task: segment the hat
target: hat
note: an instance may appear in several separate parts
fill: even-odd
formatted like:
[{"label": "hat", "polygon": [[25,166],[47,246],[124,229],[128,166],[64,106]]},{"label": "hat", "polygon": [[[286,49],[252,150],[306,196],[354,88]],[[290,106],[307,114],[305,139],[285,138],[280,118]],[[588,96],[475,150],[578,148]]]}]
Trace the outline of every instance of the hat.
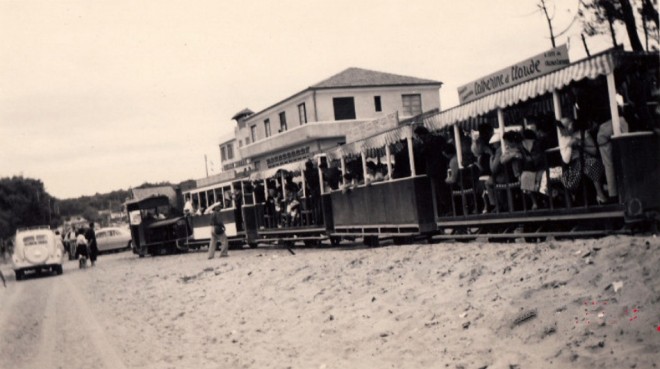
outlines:
[{"label": "hat", "polygon": [[[495,130],[493,134],[490,139],[489,144],[492,144],[500,141],[502,137],[501,134],[500,130]],[[522,130],[522,126],[509,126],[504,128],[505,132],[517,131],[521,131]]]},{"label": "hat", "polygon": [[500,141],[501,139],[501,135],[499,131],[495,131],[491,137],[489,141],[489,144],[493,144]]}]

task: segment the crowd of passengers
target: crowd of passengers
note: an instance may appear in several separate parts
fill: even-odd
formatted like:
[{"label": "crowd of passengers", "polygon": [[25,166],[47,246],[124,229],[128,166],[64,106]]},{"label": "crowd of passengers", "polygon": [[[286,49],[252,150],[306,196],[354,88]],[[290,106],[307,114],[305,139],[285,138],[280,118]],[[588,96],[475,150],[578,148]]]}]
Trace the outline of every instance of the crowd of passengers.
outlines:
[{"label": "crowd of passengers", "polygon": [[[480,124],[475,131],[466,131],[461,134],[462,162],[460,166],[453,131],[433,132],[422,126],[415,127],[413,145],[415,171],[417,175],[426,174],[433,180],[439,215],[455,215],[464,213],[483,213],[538,209],[565,206],[569,204],[603,204],[616,202],[618,196],[611,141],[613,134],[612,120],[602,114],[594,113],[585,107],[580,111],[576,102],[573,116],[555,120],[549,116],[526,119],[524,123],[505,127],[504,132],[487,123]],[[321,164],[326,190],[341,190],[344,194],[359,185],[406,177],[411,174],[406,141],[392,145],[391,176],[379,156],[375,159],[367,158],[365,175],[360,156],[345,158],[345,173],[336,165],[330,167],[325,163]],[[619,95],[617,99],[621,132],[628,132],[630,128],[626,118],[639,122],[640,118],[623,112],[623,97]],[[634,130],[654,128],[636,126]]]},{"label": "crowd of passengers", "polygon": [[[413,149],[415,174],[431,177],[434,187],[439,216],[530,210],[566,206],[571,203],[588,204],[602,204],[615,202],[618,195],[612,153],[613,123],[602,101],[589,101],[590,93],[579,93],[578,89],[573,89],[573,111],[570,117],[555,120],[552,113],[529,118],[502,130],[489,123],[482,123],[474,130],[459,130],[460,144],[455,141],[453,128],[434,133],[420,125],[414,129]],[[306,161],[304,170],[299,175],[284,171],[265,181],[253,181],[244,188],[246,195],[254,194],[255,203],[261,204],[259,217],[266,228],[316,225],[322,222],[321,199],[321,185],[324,193],[336,191],[346,194],[359,186],[408,177],[412,174],[406,139],[390,145],[390,174],[384,148],[370,151],[363,166],[361,155],[345,156],[343,170],[339,160],[328,161],[323,157],[318,167],[310,160]],[[621,131],[658,130],[659,106],[646,117],[632,109],[624,110],[624,106],[635,106],[627,99],[617,95]],[[213,206],[241,208],[242,196],[241,191],[224,191],[224,199]],[[191,214],[202,214],[205,210],[188,199],[186,206]],[[461,147],[461,164],[456,147]]]}]

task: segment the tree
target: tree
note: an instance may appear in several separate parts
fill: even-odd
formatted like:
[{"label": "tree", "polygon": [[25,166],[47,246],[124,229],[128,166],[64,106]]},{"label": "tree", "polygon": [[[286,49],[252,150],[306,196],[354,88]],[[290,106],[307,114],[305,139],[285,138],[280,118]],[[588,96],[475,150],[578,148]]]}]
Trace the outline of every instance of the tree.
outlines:
[{"label": "tree", "polygon": [[555,42],[555,38],[553,30],[552,21],[553,17],[549,16],[545,0],[540,0],[540,2],[536,5],[540,8],[539,9],[543,11],[545,17],[548,24],[551,42],[553,48],[557,47],[556,46]]},{"label": "tree", "polygon": [[[592,36],[609,32],[612,39],[613,46],[619,46],[616,37],[615,25],[622,22],[625,27],[631,47],[635,51],[643,51],[644,48],[641,43],[638,32],[635,12],[631,4],[630,0],[581,0],[581,5],[578,14],[582,21],[583,29],[587,35]],[[655,4],[650,0],[637,0],[642,2],[642,7],[637,10],[643,22],[644,29],[646,29],[647,20],[651,20],[656,23],[657,30],[657,10]]]},{"label": "tree", "polygon": [[39,180],[15,176],[10,178],[0,178],[0,238],[6,238],[12,236],[15,232],[17,228],[41,225],[53,225],[49,223],[53,220],[50,209],[51,196],[45,191],[43,183]]}]

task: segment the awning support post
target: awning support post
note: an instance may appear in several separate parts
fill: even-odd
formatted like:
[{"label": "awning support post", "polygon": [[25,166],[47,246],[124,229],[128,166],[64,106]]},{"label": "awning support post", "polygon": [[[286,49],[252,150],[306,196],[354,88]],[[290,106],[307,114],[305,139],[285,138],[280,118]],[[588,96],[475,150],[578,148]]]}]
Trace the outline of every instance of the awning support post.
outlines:
[{"label": "awning support post", "polygon": [[391,154],[390,145],[388,144],[385,145],[386,159],[388,174],[388,180],[391,180],[392,178],[392,171]]},{"label": "awning support post", "polygon": [[622,132],[621,127],[618,109],[616,99],[616,88],[614,76],[614,72],[610,72],[606,77],[608,94],[610,111],[611,115],[613,134],[614,137],[620,136]]},{"label": "awning support post", "polygon": [[413,142],[412,136],[408,136],[407,139],[409,158],[409,160],[411,172],[411,177],[417,176],[416,175],[416,171],[414,159],[414,155]]},{"label": "awning support post", "polygon": [[460,169],[463,169],[463,162],[462,143],[460,130],[457,124],[454,124],[453,128],[454,134],[454,138],[456,150],[456,153],[458,161],[458,165]]}]

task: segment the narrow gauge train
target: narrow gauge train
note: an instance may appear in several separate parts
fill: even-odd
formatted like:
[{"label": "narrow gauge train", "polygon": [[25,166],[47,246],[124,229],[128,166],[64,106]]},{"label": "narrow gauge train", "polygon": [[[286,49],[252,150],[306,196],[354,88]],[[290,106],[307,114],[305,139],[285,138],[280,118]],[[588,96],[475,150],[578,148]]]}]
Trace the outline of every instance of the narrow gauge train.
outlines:
[{"label": "narrow gauge train", "polygon": [[[232,242],[242,244],[275,243],[316,245],[327,239],[334,245],[344,239],[362,239],[365,244],[372,246],[387,238],[400,243],[421,239],[503,239],[520,238],[541,239],[548,236],[584,237],[621,232],[631,232],[644,227],[656,227],[660,221],[660,197],[658,183],[660,176],[660,140],[658,95],[659,55],[610,50],[456,107],[359,141],[347,143],[312,159],[265,170],[228,182],[188,191],[183,195],[201,207],[221,206]],[[192,233],[187,242],[200,245],[209,240],[208,216],[191,217]],[[535,143],[539,145],[531,169],[524,163],[514,164],[521,156],[511,154]],[[480,154],[487,153],[485,162]]]}]

